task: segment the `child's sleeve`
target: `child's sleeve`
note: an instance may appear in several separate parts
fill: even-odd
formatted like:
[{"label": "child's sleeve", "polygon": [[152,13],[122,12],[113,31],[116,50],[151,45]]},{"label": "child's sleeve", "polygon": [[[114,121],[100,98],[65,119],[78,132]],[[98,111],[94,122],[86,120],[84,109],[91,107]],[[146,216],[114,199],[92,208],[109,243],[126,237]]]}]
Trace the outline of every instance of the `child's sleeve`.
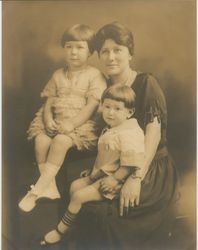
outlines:
[{"label": "child's sleeve", "polygon": [[144,158],[144,135],[142,130],[140,129],[133,129],[135,130],[130,129],[132,130],[127,130],[122,133],[121,134],[119,138],[120,148],[120,165],[122,166],[135,167],[139,169],[141,168]]},{"label": "child's sleeve", "polygon": [[41,97],[43,98],[54,97],[56,96],[56,82],[54,78],[54,76],[52,76],[52,77],[48,82],[41,93]]},{"label": "child's sleeve", "polygon": [[100,101],[102,95],[107,86],[106,81],[104,77],[100,71],[96,69],[95,68],[90,77],[89,84],[89,88],[86,95],[87,98],[92,97],[93,97],[97,100]]}]

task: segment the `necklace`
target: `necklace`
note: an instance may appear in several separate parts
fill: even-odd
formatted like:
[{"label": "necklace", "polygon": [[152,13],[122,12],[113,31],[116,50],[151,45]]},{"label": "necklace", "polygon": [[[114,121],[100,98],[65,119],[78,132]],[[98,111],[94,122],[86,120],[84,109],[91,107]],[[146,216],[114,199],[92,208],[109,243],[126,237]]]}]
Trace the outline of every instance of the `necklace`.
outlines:
[{"label": "necklace", "polygon": [[131,87],[137,75],[137,72],[130,69],[128,73],[126,78],[124,80],[116,82],[115,84],[117,84],[129,86]]}]

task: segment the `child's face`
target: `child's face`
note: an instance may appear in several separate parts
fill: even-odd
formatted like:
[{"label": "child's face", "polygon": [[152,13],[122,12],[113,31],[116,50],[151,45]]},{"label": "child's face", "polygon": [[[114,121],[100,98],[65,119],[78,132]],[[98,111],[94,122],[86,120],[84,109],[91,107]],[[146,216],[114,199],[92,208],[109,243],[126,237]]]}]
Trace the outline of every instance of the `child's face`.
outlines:
[{"label": "child's face", "polygon": [[111,127],[114,127],[119,125],[128,119],[132,114],[132,110],[129,109],[125,107],[124,103],[120,101],[116,101],[111,99],[106,98],[108,99],[104,99],[104,101],[102,105],[102,112],[104,121]]},{"label": "child's face", "polygon": [[64,50],[65,60],[69,68],[75,70],[81,69],[87,64],[87,60],[90,54],[87,42],[85,41],[69,41],[65,43]]}]

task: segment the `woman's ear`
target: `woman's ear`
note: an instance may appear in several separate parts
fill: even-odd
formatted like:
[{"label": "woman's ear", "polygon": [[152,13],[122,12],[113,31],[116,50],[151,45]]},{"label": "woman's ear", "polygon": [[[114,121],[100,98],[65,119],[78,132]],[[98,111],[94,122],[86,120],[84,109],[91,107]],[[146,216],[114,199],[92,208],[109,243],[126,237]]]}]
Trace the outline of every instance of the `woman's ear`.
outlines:
[{"label": "woman's ear", "polygon": [[129,114],[127,118],[128,118],[128,119],[132,117],[135,112],[135,108],[131,109],[129,109]]}]

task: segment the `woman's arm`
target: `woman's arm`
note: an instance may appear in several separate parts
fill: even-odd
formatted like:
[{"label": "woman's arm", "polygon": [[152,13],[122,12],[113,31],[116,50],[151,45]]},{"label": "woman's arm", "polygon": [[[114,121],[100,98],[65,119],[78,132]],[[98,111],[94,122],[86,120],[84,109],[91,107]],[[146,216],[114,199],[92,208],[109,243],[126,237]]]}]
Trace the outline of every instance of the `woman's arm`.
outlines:
[{"label": "woman's arm", "polygon": [[155,155],[161,136],[161,125],[158,121],[156,117],[155,117],[153,122],[152,123],[148,123],[146,127],[145,138],[145,156],[143,164],[141,169],[136,171],[135,177],[134,174],[128,177],[122,188],[120,196],[120,214],[122,217],[124,209],[128,211],[128,207],[131,206],[138,205],[139,203],[140,194],[141,188],[141,181],[145,176],[152,161]]},{"label": "woman's arm", "polygon": [[91,96],[88,100],[87,105],[82,109],[78,115],[70,119],[71,123],[73,124],[74,128],[78,127],[86,122],[91,116],[98,106],[99,105],[99,101],[92,97]]},{"label": "woman's arm", "polygon": [[154,157],[158,146],[161,138],[161,123],[159,123],[156,117],[155,117],[153,122],[147,124],[145,132],[145,156],[143,165],[141,169],[139,170],[137,170],[136,175],[141,177],[143,180],[145,176],[152,161]]}]

